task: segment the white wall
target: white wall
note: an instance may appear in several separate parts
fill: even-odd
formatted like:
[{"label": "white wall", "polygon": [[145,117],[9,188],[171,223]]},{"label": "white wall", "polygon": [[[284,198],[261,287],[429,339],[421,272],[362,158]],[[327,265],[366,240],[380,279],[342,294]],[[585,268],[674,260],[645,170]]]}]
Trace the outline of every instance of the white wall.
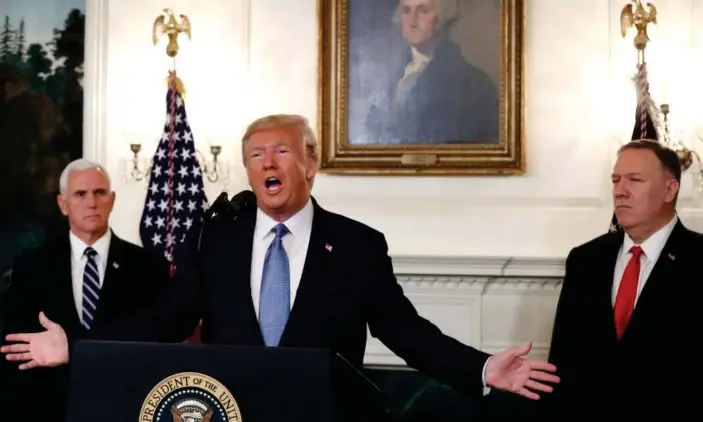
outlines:
[{"label": "white wall", "polygon": [[[634,122],[634,89],[629,81],[635,70],[635,52],[630,39],[623,40],[619,33],[619,13],[626,1],[602,0],[579,1],[528,0],[526,32],[526,128],[527,174],[513,177],[360,177],[319,175],[313,193],[324,207],[365,222],[385,232],[399,273],[412,275],[404,285],[424,315],[428,315],[443,328],[472,344],[500,348],[528,338],[541,342],[541,354],[546,353],[559,280],[538,278],[546,264],[551,275],[559,275],[561,262],[570,248],[606,231],[610,220],[611,206],[608,177],[616,147],[629,138]],[[150,41],[151,24],[164,6],[189,16],[193,26],[192,43],[182,38],[177,70],[188,88],[187,109],[198,149],[206,151],[210,143],[224,143],[223,157],[234,164],[227,188],[231,194],[248,187],[240,163],[238,139],[249,121],[266,113],[301,113],[316,125],[317,0],[204,0],[196,1],[176,0],[88,0],[86,63],[86,156],[103,161],[115,178],[118,201],[111,221],[116,232],[125,238],[138,243],[138,224],[146,186],[119,179],[122,161],[130,158],[129,139],[142,141],[146,157],[153,153],[163,125],[165,87],[164,80],[168,67],[163,44],[155,48]],[[672,103],[675,128],[687,137],[700,128],[701,118],[696,98],[700,98],[701,29],[694,22],[703,22],[703,0],[658,0],[659,26],[649,29],[652,40],[647,55],[654,99]],[[679,211],[685,225],[703,231],[703,218],[695,192],[691,170],[685,174]],[[429,289],[412,282],[436,275],[497,277],[483,283],[440,282]],[[535,292],[519,280],[501,281],[511,256],[521,262],[511,274],[536,280],[538,299],[526,299],[525,291]],[[387,362],[388,351],[371,344],[372,361]],[[212,200],[223,186],[209,185],[209,196]],[[473,286],[470,290],[456,296],[456,287]],[[527,309],[530,319],[517,311]]]},{"label": "white wall", "polygon": [[[610,217],[609,172],[615,147],[630,135],[634,119],[634,92],[629,80],[634,72],[635,54],[630,40],[621,39],[617,20],[624,1],[555,2],[550,0],[527,1],[526,90],[526,126],[527,174],[513,177],[353,177],[320,175],[313,191],[324,207],[362,220],[386,233],[393,255],[564,257],[570,248],[605,231]],[[120,174],[120,160],[129,158],[128,139],[139,139],[144,145],[145,158],[153,153],[163,123],[165,86],[163,80],[169,67],[162,44],[155,48],[150,42],[151,23],[164,6],[189,16],[193,26],[193,42],[182,39],[178,68],[188,90],[188,110],[198,148],[206,151],[210,142],[225,144],[223,158],[231,160],[235,168],[227,188],[232,193],[248,187],[239,163],[238,140],[247,121],[267,113],[283,112],[302,113],[316,123],[316,0],[205,0],[198,2],[179,0],[88,0],[89,39],[86,84],[92,102],[87,105],[87,154],[104,161],[113,174]],[[662,91],[663,50],[671,56],[667,70],[672,77],[665,90],[678,119],[686,120],[683,103],[693,104],[690,90],[701,84],[681,84],[682,69],[691,68],[680,56],[693,48],[701,56],[693,22],[703,16],[701,1],[657,1],[661,24],[653,30],[649,57],[654,98]],[[138,243],[139,202],[145,194],[144,185],[115,182],[119,200],[111,223],[119,234]],[[687,225],[703,230],[702,214],[691,201],[694,192],[690,171],[685,180],[680,212]],[[217,195],[221,186],[210,186],[210,198]],[[694,126],[687,120],[679,126],[686,130]]]}]

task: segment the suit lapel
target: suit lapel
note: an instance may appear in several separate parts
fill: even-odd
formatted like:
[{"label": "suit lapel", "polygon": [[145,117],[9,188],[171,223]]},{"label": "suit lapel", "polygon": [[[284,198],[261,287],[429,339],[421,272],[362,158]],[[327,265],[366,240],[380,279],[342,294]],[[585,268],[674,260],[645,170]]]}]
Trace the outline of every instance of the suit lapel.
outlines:
[{"label": "suit lapel", "polygon": [[124,242],[112,232],[103,282],[101,289],[99,302],[94,320],[94,325],[99,324],[103,321],[108,320],[114,315],[118,313],[119,307],[123,306],[122,302],[123,298],[126,299],[125,295],[120,295],[120,291],[124,287],[121,278],[120,264],[123,260],[124,254]]},{"label": "suit lapel", "polygon": [[627,328],[623,336],[627,335],[629,328],[637,325],[637,320],[656,306],[658,294],[661,288],[667,285],[675,274],[677,266],[676,259],[683,251],[679,250],[685,241],[686,230],[680,221],[678,221],[660,254],[646,282],[638,300]]},{"label": "suit lapel", "polygon": [[61,321],[66,325],[65,329],[69,330],[73,327],[80,328],[80,319],[73,293],[73,285],[71,261],[72,260],[70,243],[68,233],[57,241],[56,253],[52,255],[48,270],[47,282],[55,286],[54,290],[57,298],[55,312],[59,314],[58,319],[56,316],[56,322]]},{"label": "suit lapel", "polygon": [[[232,319],[229,323],[239,327],[246,337],[245,344],[265,345],[260,329],[253,304],[251,290],[251,270],[252,250],[256,221],[256,207],[250,212],[243,213],[238,217],[240,221],[233,226],[229,225],[223,227],[232,227],[230,232],[224,234],[224,239],[236,239],[231,249],[222,250],[224,266],[221,271],[221,276],[227,280],[221,280],[220,285],[232,286],[233,292],[229,296],[238,304],[231,307]],[[230,265],[230,262],[237,262],[233,269]]]},{"label": "suit lapel", "polygon": [[598,314],[604,316],[605,325],[605,329],[609,338],[614,342],[617,338],[612,299],[612,291],[614,284],[614,274],[618,258],[625,234],[622,231],[609,235],[603,253],[599,260],[604,264],[597,269],[599,273],[593,280],[599,283],[596,293],[596,302],[600,311]]},{"label": "suit lapel", "polygon": [[281,346],[294,345],[298,336],[305,331],[305,325],[306,318],[314,316],[315,310],[319,308],[316,304],[316,294],[320,291],[315,287],[320,283],[325,281],[325,274],[329,274],[328,268],[332,251],[327,249],[327,235],[332,232],[326,229],[327,217],[327,212],[318,205],[313,198],[314,213],[309,244],[299,286],[297,291],[295,300],[280,342]]}]

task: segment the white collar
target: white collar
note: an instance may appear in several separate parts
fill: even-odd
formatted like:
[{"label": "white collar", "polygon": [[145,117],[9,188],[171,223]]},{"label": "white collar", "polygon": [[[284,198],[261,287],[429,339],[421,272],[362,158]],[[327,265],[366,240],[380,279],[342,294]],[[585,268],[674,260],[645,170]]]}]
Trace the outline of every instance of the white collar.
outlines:
[{"label": "white collar", "polygon": [[[95,242],[91,247],[97,252],[99,259],[107,260],[111,239],[111,229],[108,229],[106,233]],[[69,236],[71,248],[71,253],[75,260],[79,261],[82,257],[88,245],[80,239],[71,231],[69,231]]]},{"label": "white collar", "polygon": [[[311,230],[314,211],[314,209],[311,198],[302,209],[287,220],[283,222],[292,236],[297,236],[304,230]],[[270,234],[272,230],[279,222],[273,219],[259,208],[257,210],[255,233],[255,239],[263,239]]]},{"label": "white collar", "polygon": [[[674,215],[670,222],[665,225],[639,245],[642,249],[647,259],[651,261],[656,261],[661,253],[669,237],[678,221],[677,215]],[[631,248],[637,245],[626,232],[623,241],[623,253],[629,253]]]},{"label": "white collar", "polygon": [[411,47],[411,50],[412,58],[411,62],[419,64],[424,63],[426,63],[432,60],[432,58],[433,54],[423,54],[418,51],[415,47]]}]

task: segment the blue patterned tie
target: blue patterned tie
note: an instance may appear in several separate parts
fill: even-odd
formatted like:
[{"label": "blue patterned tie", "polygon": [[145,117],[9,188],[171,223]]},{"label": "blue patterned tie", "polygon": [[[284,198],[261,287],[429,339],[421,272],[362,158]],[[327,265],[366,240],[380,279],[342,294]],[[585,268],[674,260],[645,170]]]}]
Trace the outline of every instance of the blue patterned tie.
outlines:
[{"label": "blue patterned tie", "polygon": [[265,259],[260,293],[259,316],[260,326],[266,346],[277,346],[284,330],[290,310],[290,281],[288,257],[282,243],[282,238],[289,232],[285,224],[278,224],[271,230],[275,233],[275,237],[268,249]]},{"label": "blue patterned tie", "polygon": [[97,253],[93,248],[89,247],[84,250],[87,260],[84,270],[82,297],[83,295],[82,305],[82,324],[85,329],[90,329],[92,324],[93,320],[99,301],[100,288],[98,268],[95,259]]}]

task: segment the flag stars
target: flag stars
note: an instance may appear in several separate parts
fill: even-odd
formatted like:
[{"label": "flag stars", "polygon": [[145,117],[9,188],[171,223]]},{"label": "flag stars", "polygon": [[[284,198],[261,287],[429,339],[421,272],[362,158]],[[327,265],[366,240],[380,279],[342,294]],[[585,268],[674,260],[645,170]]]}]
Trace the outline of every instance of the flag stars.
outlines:
[{"label": "flag stars", "polygon": [[[169,91],[167,101],[167,114],[161,138],[155,150],[150,174],[148,193],[144,206],[140,228],[140,236],[145,247],[153,248],[175,264],[174,249],[177,244],[184,242],[195,223],[202,220],[202,210],[209,208],[203,185],[203,172],[198,161],[198,156],[194,148],[194,140],[186,113],[183,99],[173,91]],[[174,111],[173,106],[178,106]]]},{"label": "flag stars", "polygon": [[151,239],[151,242],[152,240],[154,246],[161,244],[161,239],[159,235],[158,234],[154,234]]},{"label": "flag stars", "polygon": [[186,192],[186,188],[185,184],[181,183],[179,183],[176,189],[177,192],[179,196],[182,195],[184,195]]}]

